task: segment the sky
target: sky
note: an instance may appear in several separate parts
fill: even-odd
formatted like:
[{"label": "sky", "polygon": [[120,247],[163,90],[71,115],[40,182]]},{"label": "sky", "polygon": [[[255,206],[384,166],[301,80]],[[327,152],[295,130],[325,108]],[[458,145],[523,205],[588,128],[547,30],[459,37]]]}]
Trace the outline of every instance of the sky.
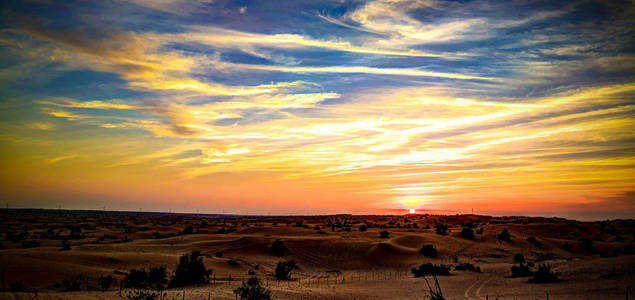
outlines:
[{"label": "sky", "polygon": [[55,1],[4,1],[0,9],[0,199],[9,207],[28,207],[254,214],[405,213],[412,207],[421,212],[544,215],[595,219],[635,217],[635,9],[632,1],[440,1],[433,0],[319,1],[231,1],[213,0]]}]

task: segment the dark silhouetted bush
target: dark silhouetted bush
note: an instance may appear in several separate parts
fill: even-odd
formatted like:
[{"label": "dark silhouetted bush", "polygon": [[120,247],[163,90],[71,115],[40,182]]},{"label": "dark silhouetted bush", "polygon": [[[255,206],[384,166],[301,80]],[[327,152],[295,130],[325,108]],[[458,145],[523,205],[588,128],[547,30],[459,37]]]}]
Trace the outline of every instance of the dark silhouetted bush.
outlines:
[{"label": "dark silhouetted bush", "polygon": [[478,228],[476,231],[475,230],[476,234],[482,235],[484,230],[484,229],[485,228],[482,227]]},{"label": "dark silhouetted bush", "polygon": [[529,237],[525,240],[528,242],[532,244],[537,247],[541,247],[542,246],[541,242],[539,242],[536,238],[532,236],[533,237]]},{"label": "dark silhouetted bush", "polygon": [[107,291],[110,287],[115,278],[110,275],[106,275],[108,276],[101,275],[98,279],[98,284],[100,288],[102,291],[103,292]]},{"label": "dark silhouetted bush", "polygon": [[532,272],[526,264],[521,263],[516,266],[512,266],[511,269],[511,277],[515,278],[520,277],[527,277],[532,275],[533,274]]},{"label": "dark silhouetted bush", "polygon": [[514,256],[514,262],[517,263],[523,263],[525,262],[525,258],[523,254],[519,253],[516,253]]},{"label": "dark silhouetted bush", "polygon": [[463,227],[461,232],[461,236],[464,238],[471,240],[474,240],[475,238],[474,230],[472,228],[468,227]]},{"label": "dark silhouetted bush", "polygon": [[189,226],[185,227],[181,233],[183,235],[193,234],[194,230],[192,226],[191,225],[187,225]]},{"label": "dark silhouetted bush", "polygon": [[425,256],[428,257],[432,258],[437,257],[438,253],[437,254],[437,250],[433,245],[429,244],[426,244],[428,245],[423,245],[420,250],[420,253]]},{"label": "dark silhouetted bush", "polygon": [[33,248],[41,246],[39,245],[41,244],[37,241],[33,240],[27,240],[29,241],[24,241],[22,244],[22,248]]},{"label": "dark silhouetted bush", "polygon": [[567,243],[564,243],[562,247],[563,249],[564,250],[570,252],[572,247],[571,248],[571,244]]},{"label": "dark silhouetted bush", "polygon": [[255,277],[251,277],[247,282],[243,282],[241,286],[235,289],[234,292],[240,299],[249,300],[271,300],[271,292],[267,289],[261,286],[260,281]]},{"label": "dark silhouetted bush", "polygon": [[237,259],[236,259],[232,257],[228,260],[228,263],[233,266],[239,266],[240,264]]},{"label": "dark silhouetted bush", "polygon": [[507,229],[503,229],[500,234],[497,235],[497,238],[502,241],[505,241],[510,242],[511,240],[511,236]]},{"label": "dark silhouetted bush", "polygon": [[81,275],[77,276],[76,276],[64,279],[62,283],[62,287],[64,291],[81,291],[81,287],[83,282],[85,282],[85,277]]},{"label": "dark silhouetted bush", "polygon": [[71,249],[71,244],[69,240],[64,239],[63,241],[62,239],[61,245],[61,249],[62,251],[66,251]]},{"label": "dark silhouetted bush", "polygon": [[390,232],[386,231],[382,231],[378,234],[380,234],[380,238],[389,238],[390,234]]},{"label": "dark silhouetted bush", "polygon": [[581,243],[581,247],[583,250],[591,252],[595,250],[594,249],[592,241],[587,239],[583,239]]},{"label": "dark silhouetted bush", "polygon": [[278,262],[278,263],[275,270],[275,274],[277,279],[280,280],[289,280],[290,278],[290,273],[296,266],[296,264],[294,260],[288,260],[290,261]]},{"label": "dark silhouetted bush", "polygon": [[528,282],[533,283],[550,283],[559,282],[559,281],[558,277],[559,273],[553,272],[551,271],[551,267],[547,265],[540,265],[538,269],[534,274],[533,278]]},{"label": "dark silhouetted bush", "polygon": [[269,253],[273,255],[280,256],[284,256],[284,254],[287,248],[286,247],[283,242],[279,239],[278,239],[273,242],[271,247],[269,249]]},{"label": "dark silhouetted bush", "polygon": [[24,283],[20,281],[12,284],[9,290],[11,292],[23,292],[27,291],[27,290],[24,285]]},{"label": "dark silhouetted bush", "polygon": [[413,267],[412,272],[415,277],[421,277],[427,275],[443,276],[447,276],[451,275],[449,271],[450,271],[451,265],[434,265],[431,263],[421,264],[418,268],[414,268]]},{"label": "dark silhouetted bush", "polygon": [[185,254],[181,256],[174,275],[170,280],[169,287],[180,287],[190,285],[209,283],[209,277],[213,271],[207,269],[204,264],[200,251],[194,251],[189,255]]},{"label": "dark silhouetted bush", "polygon": [[166,269],[163,265],[159,267],[151,267],[148,272],[144,269],[131,269],[129,273],[125,275],[124,282],[124,287],[128,288],[149,289],[164,289],[167,282],[167,274]]},{"label": "dark silhouetted bush", "polygon": [[454,268],[454,270],[459,271],[467,270],[476,272],[481,273],[481,268],[470,263],[463,263],[458,265]]},{"label": "dark silhouetted bush", "polygon": [[440,223],[436,223],[435,226],[435,230],[436,234],[441,235],[447,235],[448,227],[447,225]]},{"label": "dark silhouetted bush", "polygon": [[363,232],[367,231],[367,227],[366,225],[362,225],[359,227],[359,231],[362,232]]},{"label": "dark silhouetted bush", "polygon": [[215,253],[215,256],[219,258],[223,257],[223,253],[220,251],[219,251]]}]

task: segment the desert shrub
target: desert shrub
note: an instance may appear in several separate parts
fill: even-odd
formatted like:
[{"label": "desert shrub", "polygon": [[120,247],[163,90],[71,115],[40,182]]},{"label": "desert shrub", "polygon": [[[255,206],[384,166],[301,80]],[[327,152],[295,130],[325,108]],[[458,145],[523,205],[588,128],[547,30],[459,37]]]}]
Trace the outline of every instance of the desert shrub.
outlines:
[{"label": "desert shrub", "polygon": [[207,269],[204,264],[200,251],[192,251],[190,255],[185,254],[180,257],[175,273],[171,279],[168,287],[180,287],[190,285],[208,283],[212,271]]},{"label": "desert shrub", "polygon": [[247,273],[249,274],[247,275],[255,275],[255,271],[251,269],[249,269]]},{"label": "desert shrub", "polygon": [[541,247],[542,246],[541,242],[538,241],[535,237],[531,236],[526,239],[526,241],[532,244],[537,247]]},{"label": "desert shrub", "polygon": [[497,235],[497,238],[502,241],[505,241],[510,242],[511,240],[511,236],[508,230],[507,229],[503,229],[500,234]]},{"label": "desert shrub", "polygon": [[243,282],[241,286],[235,289],[234,292],[240,299],[249,300],[267,300],[271,299],[271,292],[267,289],[261,286],[260,281],[255,277],[251,277],[247,282]]},{"label": "desert shrub", "polygon": [[81,275],[77,276],[76,276],[64,279],[62,283],[62,287],[64,291],[81,291],[81,286],[84,281],[85,281],[85,277]]},{"label": "desert shrub", "polygon": [[22,242],[22,248],[31,248],[40,247],[40,243],[38,241],[30,240],[31,241],[26,241]]},{"label": "desert shrub", "polygon": [[567,243],[564,243],[562,247],[563,249],[564,250],[570,252],[571,250],[571,244]]},{"label": "desert shrub", "polygon": [[163,265],[158,267],[152,267],[147,271],[144,269],[131,269],[129,273],[125,275],[124,282],[124,287],[129,288],[152,289],[164,289],[167,282],[167,274],[166,269]]},{"label": "desert shrub", "polygon": [[279,280],[289,280],[290,278],[290,273],[296,266],[296,264],[294,260],[290,260],[288,261],[278,262],[275,271],[276,278]]},{"label": "desert shrub", "polygon": [[187,227],[183,228],[183,231],[181,231],[181,234],[185,235],[186,234],[190,234],[194,233],[194,227],[191,226],[193,225],[187,225]]},{"label": "desert shrub", "polygon": [[586,251],[590,251],[589,252],[594,250],[594,248],[591,240],[585,239],[583,239],[581,243],[581,248]]},{"label": "desert shrub", "polygon": [[154,300],[160,297],[160,291],[146,290],[133,290],[135,291],[130,291],[126,292],[125,297],[125,299],[130,300]]},{"label": "desert shrub", "polygon": [[530,276],[534,273],[530,270],[528,266],[522,263],[518,263],[520,264],[511,267],[511,277],[515,278],[520,277],[525,277]]},{"label": "desert shrub", "polygon": [[435,226],[435,230],[436,234],[441,235],[447,235],[448,227],[447,225],[440,223],[436,223]]},{"label": "desert shrub", "polygon": [[240,264],[237,259],[236,259],[232,257],[231,257],[228,262],[230,265],[235,266],[239,266]]},{"label": "desert shrub", "polygon": [[415,277],[421,277],[427,275],[443,276],[447,276],[451,275],[449,271],[450,271],[451,265],[434,265],[431,263],[421,264],[418,268],[413,268],[411,271]]},{"label": "desert shrub", "polygon": [[24,283],[20,281],[12,284],[9,290],[11,292],[23,292],[27,291],[27,290],[24,285]]},{"label": "desert shrub", "polygon": [[71,248],[71,244],[69,240],[64,239],[63,241],[62,239],[61,246],[61,250],[63,251],[70,250]]},{"label": "desert shrub", "polygon": [[471,240],[474,240],[475,238],[474,230],[472,228],[468,227],[463,227],[461,232],[461,236],[464,238]]},{"label": "desert shrub", "polygon": [[271,247],[269,249],[269,253],[273,255],[280,256],[284,256],[284,253],[286,250],[287,249],[283,242],[279,239],[278,239],[273,242]]},{"label": "desert shrub", "polygon": [[551,267],[547,265],[540,265],[538,269],[534,274],[533,278],[528,282],[533,283],[552,283],[557,282],[559,281],[558,277],[559,273],[553,272],[551,271]]},{"label": "desert shrub", "polygon": [[166,267],[164,266],[159,266],[157,267],[150,267],[148,274],[148,281],[151,287],[157,289],[163,289],[167,283],[167,276]]},{"label": "desert shrub", "polygon": [[385,231],[382,231],[378,234],[380,234],[380,238],[389,238],[390,234],[390,232],[383,230]]},{"label": "desert shrub", "polygon": [[516,253],[514,256],[514,262],[517,263],[523,263],[525,262],[525,258],[523,254],[519,253]]},{"label": "desert shrub", "polygon": [[437,249],[431,244],[426,244],[421,247],[420,252],[424,256],[432,258],[437,257],[438,253],[437,254]]},{"label": "desert shrub", "polygon": [[460,271],[467,270],[476,272],[481,273],[481,268],[470,263],[463,263],[456,266],[455,266],[454,270]]},{"label": "desert shrub", "polygon": [[635,250],[632,245],[624,245],[624,254],[635,254]]},{"label": "desert shrub", "polygon": [[484,229],[485,228],[482,227],[478,228],[476,231],[475,230],[476,234],[482,235],[484,230]]},{"label": "desert shrub", "polygon": [[219,258],[223,257],[223,252],[219,251],[215,253],[215,256]]},{"label": "desert shrub", "polygon": [[367,227],[366,225],[362,225],[359,227],[359,231],[362,232],[363,232],[367,231]]},{"label": "desert shrub", "polygon": [[104,292],[108,290],[114,280],[114,279],[115,278],[110,275],[106,275],[108,276],[101,275],[98,279],[98,284],[103,293]]}]

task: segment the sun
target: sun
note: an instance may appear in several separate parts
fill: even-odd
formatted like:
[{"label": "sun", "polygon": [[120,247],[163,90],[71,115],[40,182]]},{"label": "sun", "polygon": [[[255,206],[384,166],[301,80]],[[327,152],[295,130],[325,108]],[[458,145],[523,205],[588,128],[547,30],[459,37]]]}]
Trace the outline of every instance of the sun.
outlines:
[{"label": "sun", "polygon": [[409,211],[410,214],[415,214],[415,209],[414,208],[410,208]]}]

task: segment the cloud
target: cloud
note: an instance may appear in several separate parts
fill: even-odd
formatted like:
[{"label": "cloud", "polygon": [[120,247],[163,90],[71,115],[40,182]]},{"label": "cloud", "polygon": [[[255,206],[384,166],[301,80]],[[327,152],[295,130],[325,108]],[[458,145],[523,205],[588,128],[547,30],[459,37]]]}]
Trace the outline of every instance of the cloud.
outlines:
[{"label": "cloud", "polygon": [[76,154],[68,154],[70,155],[66,155],[52,158],[48,159],[45,160],[47,164],[52,165],[50,164],[54,164],[64,160],[74,159],[75,158],[79,156]]},{"label": "cloud", "polygon": [[54,123],[46,122],[32,122],[25,125],[29,128],[37,130],[41,130],[46,131],[55,130],[56,127]]}]

